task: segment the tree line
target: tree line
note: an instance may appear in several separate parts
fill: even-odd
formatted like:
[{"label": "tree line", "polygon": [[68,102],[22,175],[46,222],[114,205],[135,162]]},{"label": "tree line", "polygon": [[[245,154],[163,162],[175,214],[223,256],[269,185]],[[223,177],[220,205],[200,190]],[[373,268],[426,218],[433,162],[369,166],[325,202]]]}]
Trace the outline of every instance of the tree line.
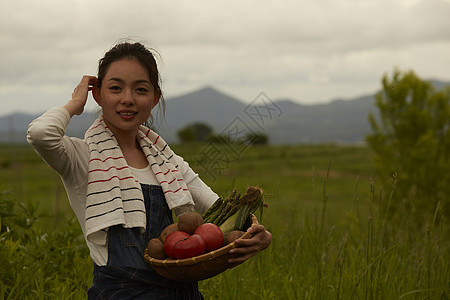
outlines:
[{"label": "tree line", "polygon": [[[184,127],[177,131],[177,136],[181,143],[201,142],[206,143],[206,142],[225,143],[234,143],[241,141],[231,140],[227,136],[214,133],[213,128],[207,124],[202,122],[194,122]],[[265,145],[269,143],[269,138],[267,134],[263,133],[249,133],[243,137],[243,140],[253,145]]]}]

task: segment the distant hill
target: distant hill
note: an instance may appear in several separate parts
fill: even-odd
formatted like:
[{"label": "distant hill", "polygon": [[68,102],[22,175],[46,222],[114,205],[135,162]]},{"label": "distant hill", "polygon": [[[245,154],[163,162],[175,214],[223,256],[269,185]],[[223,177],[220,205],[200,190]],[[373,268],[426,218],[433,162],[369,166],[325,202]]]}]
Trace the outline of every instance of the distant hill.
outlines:
[{"label": "distant hill", "polygon": [[350,100],[336,100],[326,104],[306,106],[307,105],[297,106],[292,101],[280,101],[278,103],[285,113],[278,122],[267,129],[271,142],[275,144],[298,143],[328,143],[326,142],[351,144],[363,142],[366,134],[370,133],[370,127],[368,121],[368,115],[370,111],[374,111],[374,96],[364,96]]},{"label": "distant hill", "polygon": [[[366,135],[371,131],[368,121],[369,112],[377,112],[374,103],[374,93],[352,99],[337,99],[326,104],[312,105],[302,105],[290,99],[267,100],[269,104],[276,109],[276,114],[265,118],[264,126],[258,127],[253,119],[249,118],[249,111],[259,112],[260,119],[265,113],[270,114],[262,104],[254,103],[248,105],[239,100],[211,87],[204,88],[178,97],[166,99],[165,121],[155,123],[154,127],[169,143],[177,143],[177,137],[176,132],[181,128],[193,122],[203,122],[213,127],[216,133],[220,133],[238,118],[243,123],[253,131],[262,132],[269,135],[269,142],[273,144],[326,143],[335,143],[352,144],[364,142]],[[16,113],[0,117],[0,143],[14,142],[19,143],[26,142],[26,130],[30,122],[39,115]],[[67,131],[67,135],[83,137],[85,131],[95,118],[97,112],[87,112],[80,116],[76,116],[72,119]],[[450,84],[442,81],[431,81],[438,90]]]},{"label": "distant hill", "polygon": [[207,87],[188,94],[166,100],[166,108],[164,122],[155,122],[155,129],[168,141],[175,142],[177,139],[177,131],[185,126],[194,122],[203,122],[213,127],[216,132],[220,132],[221,129],[241,112],[243,111],[245,104],[239,100],[225,94],[211,87]]}]

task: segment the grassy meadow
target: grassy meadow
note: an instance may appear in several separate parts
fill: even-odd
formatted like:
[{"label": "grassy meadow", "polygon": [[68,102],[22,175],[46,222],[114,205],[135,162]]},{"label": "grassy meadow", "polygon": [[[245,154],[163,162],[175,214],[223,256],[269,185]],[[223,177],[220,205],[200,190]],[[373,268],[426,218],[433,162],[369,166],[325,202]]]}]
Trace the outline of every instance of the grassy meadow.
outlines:
[{"label": "grassy meadow", "polygon": [[[270,247],[242,265],[199,283],[204,299],[450,299],[450,257],[448,220],[440,218],[439,214],[431,215],[425,224],[416,226],[414,208],[404,212],[395,224],[386,219],[387,212],[380,209],[379,202],[390,198],[391,191],[383,191],[377,186],[371,150],[364,147],[327,145],[267,146],[251,147],[227,160],[219,170],[204,170],[199,154],[204,152],[206,145],[173,145],[174,150],[183,157],[218,194],[225,195],[234,188],[244,191],[247,186],[258,185],[265,189],[265,200],[269,205],[260,220],[273,235],[273,241]],[[0,246],[0,299],[84,299],[92,278],[92,263],[78,225],[58,176],[26,145],[0,145],[0,221],[1,225]]]}]

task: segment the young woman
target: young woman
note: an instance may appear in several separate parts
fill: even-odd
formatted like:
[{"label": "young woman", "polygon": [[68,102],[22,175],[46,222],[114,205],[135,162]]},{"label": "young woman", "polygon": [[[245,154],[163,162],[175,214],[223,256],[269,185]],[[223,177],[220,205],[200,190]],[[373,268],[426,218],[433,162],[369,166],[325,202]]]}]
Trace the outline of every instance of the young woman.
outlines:
[{"label": "young woman", "polygon": [[[178,215],[193,210],[204,213],[218,197],[198,176],[180,156],[176,155],[159,135],[143,125],[151,116],[151,111],[159,102],[163,103],[159,74],[153,54],[141,44],[124,42],[116,45],[99,61],[98,76],[84,76],[72,94],[72,99],[63,106],[52,108],[31,123],[28,132],[28,141],[45,161],[60,174],[73,209],[81,226],[94,263],[94,274],[93,285],[88,291],[88,299],[151,299],[163,297],[170,299],[203,299],[196,282],[178,283],[161,277],[144,261],[143,252],[149,240],[160,235],[161,231],[172,222],[172,210]],[[229,262],[238,265],[269,246],[273,237],[261,224],[248,229],[253,235],[252,239],[235,241],[240,246],[230,251],[240,254]],[[72,116],[82,114],[90,91],[103,112],[86,132],[84,139],[65,136],[65,130]]]}]

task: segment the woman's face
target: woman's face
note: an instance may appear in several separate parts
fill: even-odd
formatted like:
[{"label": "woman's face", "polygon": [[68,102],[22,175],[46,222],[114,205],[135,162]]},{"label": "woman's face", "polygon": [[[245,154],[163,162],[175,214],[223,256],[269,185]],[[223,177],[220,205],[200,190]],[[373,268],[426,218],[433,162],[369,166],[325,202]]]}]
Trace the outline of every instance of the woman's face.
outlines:
[{"label": "woman's face", "polygon": [[100,90],[96,97],[97,103],[102,107],[104,120],[114,134],[127,133],[135,135],[138,127],[146,121],[150,116],[152,108],[159,102],[159,94],[156,94],[150,80],[148,72],[136,59],[130,59],[126,58],[111,63],[102,81]]}]

